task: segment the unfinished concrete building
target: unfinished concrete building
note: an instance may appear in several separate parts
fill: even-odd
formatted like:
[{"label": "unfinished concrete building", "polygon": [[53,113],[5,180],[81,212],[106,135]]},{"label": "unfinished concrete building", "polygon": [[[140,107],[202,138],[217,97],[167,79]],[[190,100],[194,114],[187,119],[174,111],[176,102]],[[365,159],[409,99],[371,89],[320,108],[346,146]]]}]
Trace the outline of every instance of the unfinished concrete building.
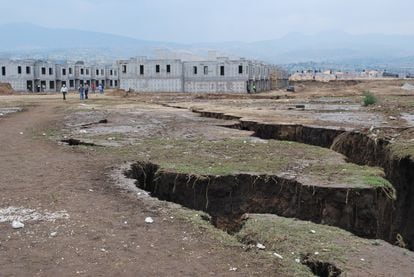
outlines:
[{"label": "unfinished concrete building", "polygon": [[31,60],[21,60],[17,61],[9,60],[0,60],[0,82],[5,83],[9,83],[15,91],[26,91],[33,92],[35,87],[34,86],[35,74],[34,72],[35,62]]},{"label": "unfinished concrete building", "polygon": [[91,83],[94,83],[97,88],[100,84],[105,84],[106,80],[106,69],[105,65],[95,65],[91,66]]},{"label": "unfinished concrete building", "polygon": [[186,62],[184,62],[184,92],[191,92],[200,93],[204,92],[209,93],[216,93],[220,92],[227,93],[240,93],[247,92],[248,88],[249,74],[249,62],[244,60],[232,61],[225,58],[220,58],[216,61]]},{"label": "unfinished concrete building", "polygon": [[90,85],[91,83],[92,72],[92,67],[89,65],[85,64],[85,62],[81,61],[79,61],[75,63],[75,68],[74,72],[75,78],[75,86],[77,89],[80,85],[84,85],[86,84]]},{"label": "unfinished concrete building", "polygon": [[271,89],[270,75],[274,67],[260,62],[251,61],[243,59],[231,60],[227,58],[219,58],[215,60],[207,61],[188,61],[184,62],[180,60],[151,60],[143,58],[139,58],[119,61],[120,75],[120,88],[126,90],[131,90],[139,92],[177,92],[200,93],[250,93],[264,91]]},{"label": "unfinished concrete building", "polygon": [[137,58],[118,62],[119,72],[120,88],[124,90],[131,90],[139,92],[183,92],[183,63],[179,60],[152,60],[144,58]]},{"label": "unfinished concrete building", "polygon": [[149,59],[142,57],[118,61],[117,64],[107,65],[91,65],[81,61],[74,63],[69,62],[55,63],[51,61],[1,61],[0,82],[10,83],[15,91],[49,92],[59,91],[64,84],[71,90],[77,89],[80,85],[103,84],[105,88],[118,88],[140,92],[175,92],[198,93],[252,93],[271,90],[272,86],[272,75],[277,70],[274,66],[256,61],[241,59],[217,58],[213,60],[201,61],[183,61],[179,59]]},{"label": "unfinished concrete building", "polygon": [[102,82],[103,85],[104,83],[105,88],[109,88],[113,89],[114,88],[118,88],[119,82],[119,69],[117,64],[112,64],[114,65],[107,65],[105,68],[105,82]]},{"label": "unfinished concrete building", "polygon": [[273,71],[272,72],[270,77],[271,81],[271,89],[273,90],[285,88],[289,85],[289,73],[285,70],[282,69],[275,66]]},{"label": "unfinished concrete building", "polygon": [[50,61],[36,61],[34,65],[34,86],[35,92],[51,92],[56,91],[56,65]]},{"label": "unfinished concrete building", "polygon": [[59,63],[61,64],[56,64],[56,81],[57,91],[59,91],[63,85],[65,85],[70,89],[75,89],[75,64],[73,63]]}]

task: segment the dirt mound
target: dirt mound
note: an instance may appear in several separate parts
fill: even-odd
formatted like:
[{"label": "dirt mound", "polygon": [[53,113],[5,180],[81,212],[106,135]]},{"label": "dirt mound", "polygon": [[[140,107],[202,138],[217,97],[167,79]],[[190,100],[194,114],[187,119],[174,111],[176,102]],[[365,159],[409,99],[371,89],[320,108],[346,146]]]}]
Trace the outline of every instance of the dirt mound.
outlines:
[{"label": "dirt mound", "polygon": [[107,95],[112,96],[119,96],[126,97],[131,93],[129,92],[124,90],[118,89],[114,90],[112,90],[104,93]]},{"label": "dirt mound", "polygon": [[14,91],[10,84],[6,83],[0,83],[0,95],[8,95],[13,94]]}]

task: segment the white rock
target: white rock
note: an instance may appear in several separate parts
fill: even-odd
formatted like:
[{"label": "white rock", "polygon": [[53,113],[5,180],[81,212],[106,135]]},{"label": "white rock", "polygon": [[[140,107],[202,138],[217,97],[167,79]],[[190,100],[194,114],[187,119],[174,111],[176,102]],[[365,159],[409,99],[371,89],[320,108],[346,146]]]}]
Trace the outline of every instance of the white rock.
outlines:
[{"label": "white rock", "polygon": [[51,237],[56,237],[57,236],[57,232],[53,232],[51,233],[50,234]]},{"label": "white rock", "polygon": [[296,258],[295,261],[296,263],[300,263],[300,259],[298,258]]},{"label": "white rock", "polygon": [[20,131],[20,135],[23,135],[25,133],[21,132]]},{"label": "white rock", "polygon": [[314,230],[310,230],[311,233],[314,234],[317,232]]},{"label": "white rock", "polygon": [[230,267],[229,271],[235,271],[233,272],[237,271],[237,268],[236,267]]},{"label": "white rock", "polygon": [[145,223],[151,224],[155,222],[154,221],[151,217],[147,217],[146,219],[145,217]]},{"label": "white rock", "polygon": [[313,254],[318,255],[319,255],[319,252],[316,252]]},{"label": "white rock", "polygon": [[279,254],[275,252],[276,253],[273,253],[274,256],[280,259],[283,259],[283,257]]},{"label": "white rock", "polygon": [[365,259],[363,258],[359,259],[362,261],[365,261]]},{"label": "white rock", "polygon": [[12,228],[15,229],[19,229],[24,228],[24,224],[22,222],[14,220],[12,223]]},{"label": "white rock", "polygon": [[266,248],[263,244],[259,243],[257,243],[256,247],[259,249],[264,250]]},{"label": "white rock", "polygon": [[44,136],[46,136],[46,133],[41,134]]}]

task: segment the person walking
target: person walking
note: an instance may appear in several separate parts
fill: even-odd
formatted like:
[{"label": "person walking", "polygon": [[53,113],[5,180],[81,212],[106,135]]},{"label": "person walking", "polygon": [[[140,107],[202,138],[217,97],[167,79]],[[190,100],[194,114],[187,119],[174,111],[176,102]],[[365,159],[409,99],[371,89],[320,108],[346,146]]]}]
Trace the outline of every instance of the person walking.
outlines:
[{"label": "person walking", "polygon": [[84,89],[85,99],[88,99],[89,86],[87,82]]},{"label": "person walking", "polygon": [[79,89],[80,99],[80,100],[84,100],[84,87],[82,83],[81,86],[80,84],[78,91]]},{"label": "person walking", "polygon": [[99,94],[103,94],[103,86],[100,82],[98,88]]},{"label": "person walking", "polygon": [[61,88],[61,92],[63,95],[63,100],[66,100],[66,95],[68,92],[68,90],[65,84],[63,84],[63,86]]},{"label": "person walking", "polygon": [[95,82],[92,82],[91,87],[92,93],[95,94],[96,86],[95,87]]}]

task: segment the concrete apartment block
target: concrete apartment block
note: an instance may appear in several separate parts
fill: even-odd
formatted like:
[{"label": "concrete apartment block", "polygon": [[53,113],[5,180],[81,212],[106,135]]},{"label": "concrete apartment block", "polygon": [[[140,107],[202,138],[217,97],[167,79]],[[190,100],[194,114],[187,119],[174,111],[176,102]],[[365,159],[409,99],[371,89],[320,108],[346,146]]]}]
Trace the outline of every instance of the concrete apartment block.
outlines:
[{"label": "concrete apartment block", "polygon": [[257,61],[242,59],[216,58],[206,61],[183,61],[179,59],[149,59],[141,57],[127,60],[119,60],[117,64],[101,65],[90,65],[80,61],[75,63],[69,62],[55,63],[51,61],[14,61],[6,60],[0,61],[0,82],[10,83],[16,91],[51,92],[59,91],[64,83],[69,89],[76,90],[80,85],[103,84],[105,88],[119,88],[139,92],[175,92],[198,93],[252,93],[270,90],[285,83],[280,82],[276,67]]},{"label": "concrete apartment block", "polygon": [[266,91],[272,90],[271,89],[271,77],[272,73],[276,70],[274,66],[270,65],[257,61],[250,61],[248,71],[249,69],[249,83],[248,87],[250,91],[251,92],[255,92],[254,90],[256,90],[256,92]]},{"label": "concrete apartment block", "polygon": [[100,83],[105,85],[106,81],[106,66],[104,65],[93,65],[91,68],[91,80],[95,85],[95,87],[98,87]]},{"label": "concrete apartment block", "polygon": [[223,58],[214,61],[184,62],[184,92],[207,93],[217,93],[221,92],[228,93],[240,93],[247,92],[247,89],[249,78],[248,70],[249,64],[246,60],[230,60]]},{"label": "concrete apartment block", "polygon": [[75,63],[75,68],[74,72],[75,76],[75,86],[77,89],[80,85],[84,85],[86,84],[90,85],[91,84],[92,68],[91,66],[86,64],[82,61],[79,61]]},{"label": "concrete apartment block", "polygon": [[53,63],[49,61],[36,61],[34,67],[34,91],[37,92],[51,92],[56,91],[56,65]]},{"label": "concrete apartment block", "polygon": [[183,92],[183,63],[179,60],[151,60],[144,58],[137,58],[118,62],[119,70],[120,88],[126,90],[131,90],[139,92]]},{"label": "concrete apartment block", "polygon": [[119,84],[119,72],[118,65],[114,64],[116,65],[110,65],[106,66],[105,70],[106,72],[106,77],[104,85],[105,85],[105,88],[117,88]]},{"label": "concrete apartment block", "polygon": [[60,91],[61,87],[64,85],[70,89],[75,89],[75,71],[74,73],[75,68],[75,64],[73,63],[59,63],[61,64],[56,64],[56,91]]},{"label": "concrete apartment block", "polygon": [[204,61],[191,61],[183,62],[180,60],[150,60],[143,58],[138,58],[118,62],[120,73],[120,88],[126,90],[131,90],[139,92],[163,92],[228,93],[238,93],[266,91],[271,89],[271,83],[270,78],[273,71],[274,67],[260,62],[251,61],[243,59],[233,60],[226,58],[217,58],[216,60]]},{"label": "concrete apartment block", "polygon": [[35,80],[34,70],[35,62],[30,60],[21,60],[17,61],[7,60],[0,60],[0,82],[9,83],[15,91],[27,91],[32,92],[34,89],[34,78]]}]

